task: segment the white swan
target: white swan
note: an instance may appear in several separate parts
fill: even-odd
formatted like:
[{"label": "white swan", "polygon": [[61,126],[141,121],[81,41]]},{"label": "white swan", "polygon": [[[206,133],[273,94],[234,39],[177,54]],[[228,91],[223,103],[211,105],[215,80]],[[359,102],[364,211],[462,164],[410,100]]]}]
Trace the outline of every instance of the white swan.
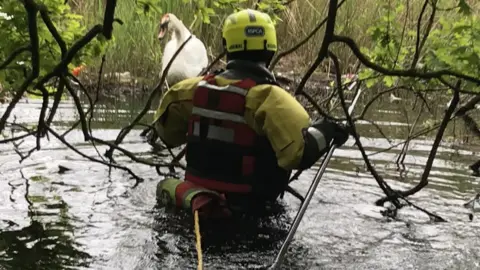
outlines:
[{"label": "white swan", "polygon": [[[208,60],[207,51],[203,42],[193,35],[174,60],[168,72],[166,80],[167,84],[167,87],[187,78],[198,76],[208,65]],[[188,39],[191,34],[189,30],[185,26],[173,13],[167,13],[162,18],[160,24],[160,31],[157,39],[162,40],[170,29],[172,36],[164,48],[162,59],[162,70],[159,77],[161,77],[166,67],[178,48],[182,45],[184,41]]]}]

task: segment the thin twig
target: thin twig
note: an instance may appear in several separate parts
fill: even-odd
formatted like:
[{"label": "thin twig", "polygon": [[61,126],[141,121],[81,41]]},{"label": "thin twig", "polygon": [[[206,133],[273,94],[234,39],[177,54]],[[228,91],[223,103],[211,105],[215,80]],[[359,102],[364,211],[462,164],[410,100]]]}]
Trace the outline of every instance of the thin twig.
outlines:
[{"label": "thin twig", "polygon": [[[296,44],[290,48],[284,51],[277,54],[277,55],[272,61],[269,68],[271,70],[273,70],[281,58],[282,58],[296,51],[297,50],[309,41],[323,26],[329,19],[328,15],[327,17],[322,20],[306,37]],[[344,4],[346,0],[342,0],[337,6],[337,10],[338,9]]]},{"label": "thin twig", "polygon": [[47,130],[65,145],[72,150],[81,156],[93,162],[99,163],[108,166],[109,168],[111,167],[123,170],[129,173],[136,181],[134,187],[138,186],[138,184],[144,181],[143,178],[139,177],[128,168],[120,165],[108,163],[101,160],[96,159],[85,154],[77,149],[72,145],[68,142],[61,136],[58,133],[48,126],[47,125]]}]

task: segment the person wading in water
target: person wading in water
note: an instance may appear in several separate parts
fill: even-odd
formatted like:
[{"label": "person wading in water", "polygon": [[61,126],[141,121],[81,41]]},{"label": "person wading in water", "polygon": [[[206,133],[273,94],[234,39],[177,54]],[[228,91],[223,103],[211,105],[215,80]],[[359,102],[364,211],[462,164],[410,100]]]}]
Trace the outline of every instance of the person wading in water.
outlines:
[{"label": "person wading in water", "polygon": [[347,130],[340,125],[324,119],[311,123],[308,113],[294,97],[278,85],[273,75],[267,68],[277,50],[277,40],[275,27],[269,15],[255,10],[246,9],[232,14],[226,19],[223,28],[223,45],[226,51],[227,62],[226,69],[205,76],[190,78],[173,85],[161,100],[154,118],[155,128],[162,141],[169,147],[176,147],[186,143],[186,158],[187,166],[184,180],[169,178],[161,181],[157,188],[157,196],[166,203],[171,203],[193,212],[197,210],[202,218],[218,218],[260,209],[269,202],[275,201],[286,189],[292,169],[308,169],[328,151],[331,141],[339,147],[347,141],[349,134]]}]

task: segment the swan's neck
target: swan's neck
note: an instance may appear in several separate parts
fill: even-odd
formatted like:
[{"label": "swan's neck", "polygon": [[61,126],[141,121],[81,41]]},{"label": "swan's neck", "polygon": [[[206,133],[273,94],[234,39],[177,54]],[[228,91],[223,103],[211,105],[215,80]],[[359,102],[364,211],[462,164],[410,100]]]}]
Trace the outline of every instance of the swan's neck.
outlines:
[{"label": "swan's neck", "polygon": [[190,33],[188,29],[185,26],[177,17],[170,15],[170,20],[169,24],[173,31],[173,35],[177,40],[180,44],[184,42],[190,35]]}]

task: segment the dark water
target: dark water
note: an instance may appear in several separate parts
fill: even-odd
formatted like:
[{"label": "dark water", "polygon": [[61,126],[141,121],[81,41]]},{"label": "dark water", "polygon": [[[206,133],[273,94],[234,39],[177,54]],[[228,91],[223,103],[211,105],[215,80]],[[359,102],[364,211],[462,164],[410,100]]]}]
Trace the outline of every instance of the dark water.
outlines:
[{"label": "dark water", "polygon": [[[136,188],[131,188],[134,182],[125,171],[113,170],[110,175],[107,167],[84,160],[52,137],[42,141],[42,151],[33,153],[31,157],[20,164],[12,144],[0,145],[1,208],[0,225],[0,265],[7,269],[196,269],[197,262],[192,218],[155,207],[155,187],[160,178],[153,168],[133,163],[117,152],[117,160],[146,180]],[[471,223],[468,218],[470,211],[461,205],[478,191],[478,178],[471,176],[467,166],[478,159],[478,146],[460,143],[444,143],[440,149],[431,174],[429,186],[410,199],[447,219],[448,223],[431,224],[427,215],[411,208],[402,209],[399,213],[399,221],[388,220],[379,213],[383,208],[374,206],[374,201],[383,195],[374,180],[364,168],[360,154],[350,140],[343,148],[336,151],[298,230],[283,265],[287,269],[478,269],[480,262],[480,239],[478,235],[479,223],[475,218]],[[287,194],[281,204],[284,209],[273,218],[227,227],[230,231],[229,238],[217,229],[212,233],[205,227],[203,253],[204,269],[259,269],[272,262],[299,207],[299,201]],[[412,142],[413,149],[406,158],[406,177],[400,177],[394,163],[400,148],[370,156],[377,169],[393,187],[404,189],[419,181],[433,139],[423,139]],[[111,110],[105,108],[98,112],[100,122],[95,124],[94,135],[112,141],[118,133],[118,126],[130,120],[135,113],[128,110]],[[392,143],[400,142],[404,135],[405,116],[392,109],[374,111],[374,117],[383,121],[382,126],[393,139]],[[361,139],[370,154],[390,146],[386,139],[381,139],[371,126],[359,125],[363,134],[372,135]],[[18,122],[35,123],[37,119],[40,106],[39,101],[32,100],[27,104],[22,102],[15,111]],[[136,130],[127,137],[123,147],[144,157],[151,157],[150,148]],[[65,130],[66,123],[76,120],[76,113],[71,102],[66,101],[59,111],[55,128],[59,131]],[[66,137],[69,141],[86,154],[96,156],[96,150],[89,144],[84,142],[81,132],[75,130]],[[305,194],[317,168],[313,168],[303,174],[292,186]],[[27,139],[20,147],[25,152],[36,144],[33,140]],[[59,173],[59,165],[71,168],[66,173]],[[98,146],[99,153],[104,153],[106,147]]]}]

